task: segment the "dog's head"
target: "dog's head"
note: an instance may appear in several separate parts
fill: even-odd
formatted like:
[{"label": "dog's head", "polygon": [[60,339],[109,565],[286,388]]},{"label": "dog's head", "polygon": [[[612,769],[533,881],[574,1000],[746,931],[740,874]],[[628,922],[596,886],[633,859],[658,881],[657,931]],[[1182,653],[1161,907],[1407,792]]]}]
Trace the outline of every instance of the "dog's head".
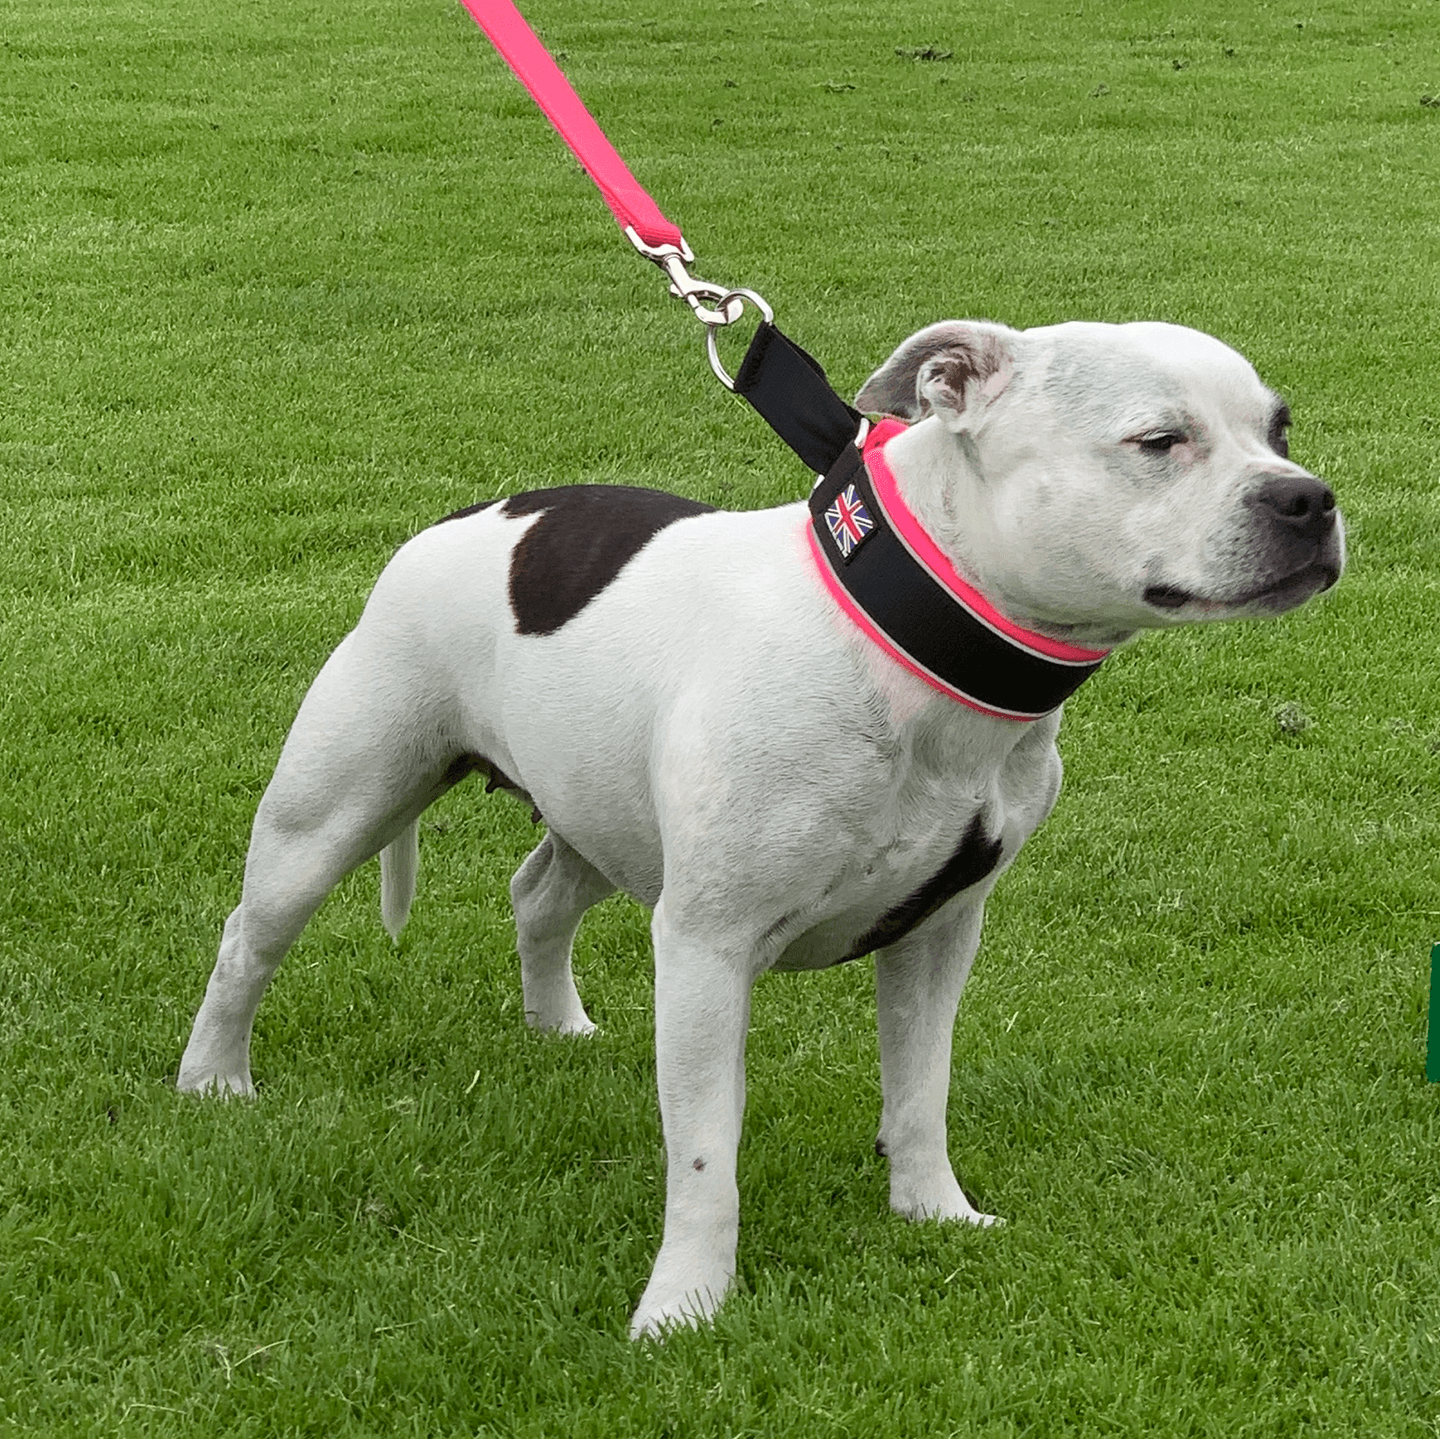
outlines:
[{"label": "dog's head", "polygon": [[858,407],[920,421],[887,450],[904,494],[937,542],[1000,608],[1020,620],[1091,642],[1111,642],[1136,629],[1190,621],[1280,614],[1336,583],[1344,564],[1344,527],[1329,487],[1288,457],[1289,410],[1240,355],[1209,335],[1169,324],[1066,324],[1020,332],[980,322],[942,322],[912,335],[860,389]]}]

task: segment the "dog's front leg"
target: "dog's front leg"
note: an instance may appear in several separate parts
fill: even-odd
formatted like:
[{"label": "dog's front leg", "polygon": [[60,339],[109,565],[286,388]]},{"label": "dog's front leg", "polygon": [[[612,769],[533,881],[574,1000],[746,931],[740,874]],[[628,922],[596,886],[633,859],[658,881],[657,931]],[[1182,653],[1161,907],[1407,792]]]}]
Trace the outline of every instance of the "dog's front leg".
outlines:
[{"label": "dog's front leg", "polygon": [[687,931],[685,924],[670,919],[663,896],[654,917],[657,1076],[667,1160],[666,1202],[663,1239],[649,1281],[631,1322],[631,1338],[659,1336],[670,1326],[699,1323],[713,1314],[732,1283],[735,1270],[739,1212],[736,1166],[745,1092],[744,1053],[753,976],[749,953]]},{"label": "dog's front leg", "polygon": [[996,1221],[972,1208],[955,1176],[948,1154],[946,1117],[954,1023],[959,1001],[976,952],[983,918],[983,900],[958,898],[899,942],[876,954],[877,1007],[881,1055],[883,1110],[877,1149],[889,1159],[891,1207],[909,1218],[959,1219],[984,1225]]}]

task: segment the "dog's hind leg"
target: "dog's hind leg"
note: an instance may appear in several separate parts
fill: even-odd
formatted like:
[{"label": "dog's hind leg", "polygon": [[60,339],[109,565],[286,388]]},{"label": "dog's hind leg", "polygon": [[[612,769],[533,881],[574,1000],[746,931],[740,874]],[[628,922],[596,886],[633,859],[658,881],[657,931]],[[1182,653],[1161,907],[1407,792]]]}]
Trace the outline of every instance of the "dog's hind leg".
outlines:
[{"label": "dog's hind leg", "polygon": [[586,910],[613,892],[615,887],[552,830],[536,847],[513,877],[510,890],[516,923],[517,946],[521,961],[525,1017],[532,1027],[566,1034],[591,1034],[595,1029],[582,1004],[573,980],[572,951],[575,934]]},{"label": "dog's hind leg", "polygon": [[271,977],[312,914],[341,878],[403,833],[426,806],[453,783],[453,760],[423,692],[402,683],[359,629],[338,646],[305,697],[254,820],[240,904],[227,919],[218,956],[181,1063],[177,1086],[183,1090],[252,1093],[248,1050],[254,1016]]}]

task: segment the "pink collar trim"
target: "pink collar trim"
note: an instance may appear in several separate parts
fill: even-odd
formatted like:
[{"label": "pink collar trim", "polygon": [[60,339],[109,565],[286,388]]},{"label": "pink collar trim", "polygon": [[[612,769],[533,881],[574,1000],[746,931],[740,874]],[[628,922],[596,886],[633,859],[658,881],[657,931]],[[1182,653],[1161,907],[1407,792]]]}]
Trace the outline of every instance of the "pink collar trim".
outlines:
[{"label": "pink collar trim", "polygon": [[883,450],[887,443],[909,427],[902,420],[887,418],[872,426],[863,443],[862,454],[875,497],[883,509],[885,517],[914,559],[981,623],[1023,649],[1061,664],[1091,665],[1105,658],[1110,652],[1074,646],[1028,629],[1002,615],[982,594],[959,575],[903,500]]}]

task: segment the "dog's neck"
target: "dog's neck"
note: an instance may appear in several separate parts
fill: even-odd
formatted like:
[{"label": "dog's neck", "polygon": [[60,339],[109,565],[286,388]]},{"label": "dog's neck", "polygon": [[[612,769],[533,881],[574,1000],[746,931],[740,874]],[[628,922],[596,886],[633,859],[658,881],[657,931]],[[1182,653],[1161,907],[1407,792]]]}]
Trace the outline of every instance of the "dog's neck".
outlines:
[{"label": "dog's neck", "polygon": [[953,434],[936,419],[911,425],[885,442],[885,450],[898,490],[918,521],[962,577],[1008,620],[1033,634],[1083,648],[1107,651],[1133,638],[1133,630],[1108,623],[1074,623],[1040,612],[1025,589],[1003,568],[986,561],[986,551],[976,538],[1000,528],[995,509],[997,490],[984,473],[979,450],[970,436]]},{"label": "dog's neck", "polygon": [[903,423],[890,420],[863,434],[863,452],[849,445],[811,492],[811,552],[832,599],[865,636],[901,666],[967,707],[1001,720],[1027,722],[1052,713],[1098,666],[1107,651],[1084,648],[1017,623],[995,605],[974,582],[959,572],[903,494],[888,458],[889,443],[905,435]]}]

